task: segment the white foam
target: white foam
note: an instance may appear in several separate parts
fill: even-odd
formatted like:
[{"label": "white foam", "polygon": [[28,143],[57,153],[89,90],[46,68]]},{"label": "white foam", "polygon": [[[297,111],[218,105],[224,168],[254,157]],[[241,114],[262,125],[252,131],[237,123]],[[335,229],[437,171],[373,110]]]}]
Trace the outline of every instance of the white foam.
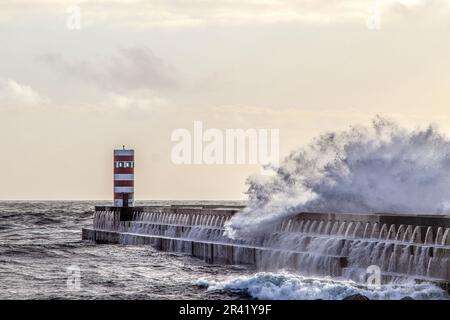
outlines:
[{"label": "white foam", "polygon": [[441,213],[450,214],[450,195],[448,187],[450,183],[450,142],[432,127],[424,129],[408,130],[377,116],[373,121],[373,126],[355,126],[346,131],[327,133],[317,138],[309,145],[292,153],[283,162],[274,177],[265,177],[256,176],[248,178],[250,204],[227,223],[227,233],[231,238],[268,231],[279,219],[302,211],[329,212],[352,212],[361,213],[388,212],[432,214]]},{"label": "white foam", "polygon": [[285,272],[275,273],[261,272],[253,275],[231,278],[221,281],[203,278],[196,281],[195,284],[202,287],[206,287],[210,291],[219,290],[237,292],[247,294],[256,299],[265,300],[313,300],[317,299],[330,300],[340,300],[348,296],[355,294],[361,294],[375,300],[397,300],[408,296],[418,300],[448,300],[449,296],[445,291],[434,285],[426,283],[419,284],[409,283],[393,285],[394,284],[385,285],[376,290],[370,290],[366,287],[362,286],[350,281],[340,281],[324,278],[309,278],[298,275]]}]

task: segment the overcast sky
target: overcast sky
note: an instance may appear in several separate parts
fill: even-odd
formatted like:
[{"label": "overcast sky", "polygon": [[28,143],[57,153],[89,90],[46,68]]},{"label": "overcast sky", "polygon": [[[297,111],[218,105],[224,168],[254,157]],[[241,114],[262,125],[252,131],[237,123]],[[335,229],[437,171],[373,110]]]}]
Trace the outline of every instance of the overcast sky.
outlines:
[{"label": "overcast sky", "polygon": [[[0,199],[110,199],[112,195],[112,150],[125,144],[136,149],[136,199],[243,199],[246,176],[259,171],[256,165],[175,165],[170,157],[172,147],[171,132],[182,127],[193,131],[193,120],[201,120],[206,128],[280,129],[280,155],[285,155],[324,131],[344,129],[352,124],[367,122],[377,114],[391,118],[406,126],[424,126],[432,122],[450,136],[450,1],[438,0],[284,0],[268,0],[54,1],[0,0],[0,132],[2,140]],[[81,29],[72,30],[66,25],[73,5],[81,9]],[[378,4],[380,15],[379,24],[373,24],[373,14]]]}]

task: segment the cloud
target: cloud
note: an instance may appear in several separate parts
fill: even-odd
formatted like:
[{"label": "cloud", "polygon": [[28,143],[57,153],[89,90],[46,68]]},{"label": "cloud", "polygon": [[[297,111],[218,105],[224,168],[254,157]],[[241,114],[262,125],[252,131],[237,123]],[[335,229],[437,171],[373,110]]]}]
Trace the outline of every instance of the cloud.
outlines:
[{"label": "cloud", "polygon": [[94,112],[101,113],[110,112],[114,113],[119,112],[125,112],[139,115],[148,112],[154,112],[169,106],[169,102],[163,97],[147,92],[138,92],[128,95],[123,95],[110,92],[100,92],[98,99],[78,104],[75,106],[70,104],[59,104],[40,94],[30,86],[19,83],[12,79],[6,79],[0,78],[0,111],[10,109],[27,111],[27,109],[45,107],[45,111],[51,111],[56,109],[68,111],[75,110],[85,112]]},{"label": "cloud", "polygon": [[[141,0],[117,0],[113,1],[97,0],[81,0],[77,2],[81,10],[83,25],[87,26],[99,24],[106,26],[121,25],[129,25],[143,27],[174,27],[201,26],[215,24],[269,23],[288,22],[299,22],[319,24],[344,21],[360,21],[366,19],[368,8],[377,2],[383,9],[383,14],[387,15],[400,6],[404,8],[411,8],[421,5],[434,6],[443,10],[450,8],[447,0],[337,0],[241,0],[155,0],[151,1]],[[31,19],[34,14],[62,14],[68,6],[73,5],[73,1],[50,0],[36,1],[21,1],[0,3],[0,19],[12,21],[15,16],[23,17],[28,14]]]},{"label": "cloud", "polygon": [[156,95],[146,94],[123,95],[112,93],[105,93],[102,97],[101,101],[95,104],[82,107],[82,110],[98,112],[125,112],[129,115],[131,111],[133,114],[142,115],[151,112],[155,112],[162,109],[167,109],[169,105],[167,100]]},{"label": "cloud", "polygon": [[21,84],[12,79],[4,79],[0,78],[0,108],[11,108],[34,107],[43,106],[49,103],[48,99],[40,95],[33,89],[29,86]]},{"label": "cloud", "polygon": [[120,93],[125,93],[135,91],[146,91],[169,90],[177,88],[178,82],[175,68],[167,64],[153,53],[148,47],[136,47],[134,48],[123,48],[118,50],[115,54],[100,61],[91,62],[87,61],[70,61],[61,54],[46,54],[40,57],[40,60],[65,77],[69,77],[93,84],[102,90]]}]

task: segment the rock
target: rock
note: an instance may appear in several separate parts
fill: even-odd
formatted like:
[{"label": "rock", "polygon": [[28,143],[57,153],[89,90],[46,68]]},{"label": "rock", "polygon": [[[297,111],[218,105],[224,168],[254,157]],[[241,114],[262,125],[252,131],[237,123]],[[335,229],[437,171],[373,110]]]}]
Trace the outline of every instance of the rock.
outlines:
[{"label": "rock", "polygon": [[406,296],[400,299],[401,300],[415,300],[415,299],[409,296]]},{"label": "rock", "polygon": [[355,295],[351,295],[344,298],[343,300],[369,300],[369,298],[363,295],[359,294],[353,294]]}]

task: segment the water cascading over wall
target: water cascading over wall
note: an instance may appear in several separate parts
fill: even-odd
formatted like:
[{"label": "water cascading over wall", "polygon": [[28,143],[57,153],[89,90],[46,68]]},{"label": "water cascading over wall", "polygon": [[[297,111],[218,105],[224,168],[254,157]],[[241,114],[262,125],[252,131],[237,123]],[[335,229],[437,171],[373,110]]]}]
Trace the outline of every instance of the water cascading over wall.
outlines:
[{"label": "water cascading over wall", "polygon": [[270,231],[247,238],[231,239],[226,236],[224,225],[238,210],[237,208],[141,207],[122,209],[114,207],[96,207],[93,228],[83,230],[83,239],[103,243],[115,243],[135,245],[150,245],[160,250],[181,252],[203,259],[209,263],[224,264],[241,264],[252,265],[259,270],[271,270],[288,269],[309,276],[323,276],[342,277],[362,282],[367,278],[367,266],[375,265],[381,269],[384,281],[393,281],[410,279],[431,281],[450,284],[450,216],[376,214],[346,214],[300,213],[275,224]]}]

